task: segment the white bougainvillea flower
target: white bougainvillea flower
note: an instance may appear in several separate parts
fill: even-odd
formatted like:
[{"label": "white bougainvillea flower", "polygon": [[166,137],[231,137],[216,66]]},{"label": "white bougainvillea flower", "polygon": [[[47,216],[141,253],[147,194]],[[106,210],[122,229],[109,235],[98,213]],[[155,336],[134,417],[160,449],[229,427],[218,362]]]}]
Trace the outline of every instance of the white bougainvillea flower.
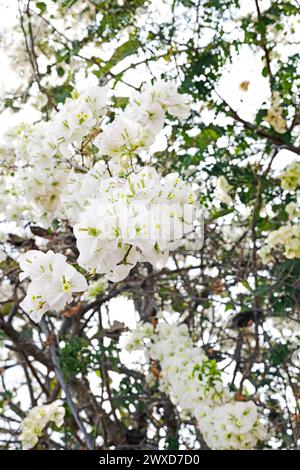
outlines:
[{"label": "white bougainvillea flower", "polygon": [[148,128],[149,131],[154,135],[158,134],[162,129],[164,125],[166,113],[162,106],[159,103],[146,101],[141,99],[141,100],[137,105],[137,102],[131,102],[126,109],[125,113],[128,119],[139,122],[142,126]]},{"label": "white bougainvillea flower", "polygon": [[228,193],[231,191],[232,187],[228,182],[225,176],[220,176],[217,180],[216,188],[214,194],[216,198],[217,199],[223,203],[227,205],[228,205],[232,204],[233,200],[232,198]]},{"label": "white bougainvillea flower", "polygon": [[291,259],[296,258],[300,258],[300,224],[299,223],[295,224],[288,224],[281,227],[277,230],[270,232],[267,239],[267,242],[270,248],[275,248],[278,246],[282,246],[284,249],[284,254],[287,258]]},{"label": "white bougainvillea flower", "polygon": [[55,217],[57,215],[60,208],[60,197],[65,188],[68,171],[63,168],[51,166],[43,169],[30,167],[16,172],[16,179],[18,191],[21,199],[27,204],[31,214],[32,219],[38,222],[43,221],[48,225]]},{"label": "white bougainvillea flower", "polygon": [[51,277],[52,266],[55,258],[64,260],[66,259],[63,255],[59,254],[55,254],[51,249],[45,253],[38,250],[30,250],[20,256],[19,261],[19,266],[23,272],[19,276],[21,281],[27,277],[28,277],[32,280],[38,280],[42,277],[47,276]]},{"label": "white bougainvillea flower", "polygon": [[31,409],[25,419],[22,421],[21,426],[22,431],[21,435],[22,447],[25,450],[31,449],[37,444],[39,437],[41,437],[44,429],[48,424],[50,422],[54,422],[57,427],[61,427],[63,425],[65,413],[65,409],[58,400],[46,405],[37,406]]},{"label": "white bougainvillea flower", "polygon": [[104,116],[107,110],[107,97],[108,87],[91,86],[78,94],[79,101],[84,101],[87,105],[92,113],[93,113],[94,117],[98,118],[98,119]]},{"label": "white bougainvillea flower", "polygon": [[294,162],[293,162],[284,169],[280,176],[281,182],[281,187],[286,190],[291,191],[295,190],[300,183],[300,162],[296,161]]},{"label": "white bougainvillea flower", "polygon": [[257,420],[257,408],[255,404],[251,402],[235,402],[231,404],[228,404],[223,407],[223,412],[225,417],[224,424],[229,432],[243,434],[249,431]]},{"label": "white bougainvillea flower", "polygon": [[227,388],[223,385],[220,372],[216,369],[214,361],[209,361],[201,350],[193,345],[186,324],[169,324],[159,321],[155,329],[148,323],[144,324],[140,323],[132,333],[127,343],[128,350],[145,348],[147,357],[160,362],[159,389],[169,395],[173,403],[179,406],[180,413],[185,417],[193,415],[197,420],[199,428],[208,446],[212,449],[226,450],[249,449],[254,448],[258,441],[266,439],[266,432],[259,418],[257,407],[254,402],[237,402]]},{"label": "white bougainvillea flower", "polygon": [[280,106],[281,100],[280,96],[278,92],[274,92],[271,99],[271,107],[268,109],[267,114],[265,120],[273,127],[276,132],[282,134],[286,132],[287,131],[287,127],[286,122],[283,116],[283,108]]},{"label": "white bougainvillea flower", "polygon": [[155,135],[151,132],[150,127],[145,127],[135,120],[132,120],[125,116],[119,116],[113,123],[109,124],[101,134],[95,139],[94,143],[99,149],[99,155],[105,155],[116,159],[124,156],[129,158],[133,158],[135,154],[138,154],[144,150],[147,150],[154,141]]},{"label": "white bougainvillea flower", "polygon": [[167,260],[169,251],[179,246],[185,235],[193,231],[193,226],[196,215],[195,206],[195,195],[189,186],[178,178],[178,174],[169,174],[164,178],[160,178],[155,170],[145,167],[140,172],[122,178],[112,177],[105,178],[100,181],[96,198],[79,215],[79,221],[74,226],[74,232],[80,254],[77,262],[87,270],[107,275],[110,280],[123,280],[138,261],[147,261],[157,266],[162,266]]},{"label": "white bougainvillea flower", "polygon": [[40,252],[36,250],[31,250],[20,257],[20,267],[24,272],[20,274],[20,281],[28,277],[32,280],[27,290],[27,295],[21,303],[21,307],[30,314],[33,321],[39,321],[47,310],[52,310],[59,311],[68,303],[72,301],[74,293],[85,291],[88,287],[84,276],[78,272],[75,268],[66,262],[66,257],[50,250],[46,253]]},{"label": "white bougainvillea flower", "polygon": [[286,205],[285,210],[287,213],[290,221],[295,219],[296,218],[300,217],[300,207],[299,202],[293,202],[293,201]]},{"label": "white bougainvillea flower", "polygon": [[44,313],[45,313],[51,308],[45,299],[44,294],[45,288],[39,285],[38,282],[33,282],[28,285],[26,296],[20,304],[21,308],[26,312],[27,312],[32,320],[37,323],[42,319]]},{"label": "white bougainvillea flower", "polygon": [[141,93],[134,95],[133,99],[135,103],[146,108],[146,103],[154,103],[158,104],[166,111],[180,119],[187,119],[190,113],[189,97],[186,95],[178,93],[177,87],[175,84],[161,80],[157,80],[154,84],[146,84],[143,88]]}]

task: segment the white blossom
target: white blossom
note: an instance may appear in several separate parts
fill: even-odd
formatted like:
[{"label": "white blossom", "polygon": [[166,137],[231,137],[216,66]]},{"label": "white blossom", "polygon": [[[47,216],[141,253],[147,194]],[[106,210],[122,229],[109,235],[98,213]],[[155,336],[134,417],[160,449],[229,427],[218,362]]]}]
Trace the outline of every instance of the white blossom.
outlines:
[{"label": "white blossom", "polygon": [[300,182],[300,162],[294,161],[296,162],[293,162],[285,168],[285,170],[281,173],[280,177],[281,181],[281,187],[286,190],[291,191],[296,189]]},{"label": "white blossom", "polygon": [[78,223],[74,225],[74,232],[80,254],[77,262],[88,271],[94,271],[100,274],[106,274],[108,279],[116,282],[125,278],[138,261],[148,261],[155,265],[160,265],[166,262],[169,251],[178,246],[186,233],[193,231],[193,224],[195,217],[195,196],[190,187],[180,180],[176,174],[169,174],[162,180],[154,169],[145,167],[138,173],[125,178],[109,177],[99,181],[98,197],[92,201],[80,215]]},{"label": "white blossom", "polygon": [[274,92],[272,96],[271,103],[271,107],[268,109],[267,114],[265,120],[273,127],[276,132],[281,134],[286,132],[287,128],[286,127],[286,122],[282,115],[283,113],[283,109],[280,105],[281,100],[278,92]]},{"label": "white blossom", "polygon": [[31,281],[27,290],[27,295],[20,304],[23,309],[30,314],[31,319],[36,322],[40,321],[44,313],[51,309],[57,311],[61,310],[65,305],[73,300],[73,293],[81,292],[87,290],[87,283],[83,275],[79,273],[76,269],[66,262],[66,257],[50,250],[46,253],[41,252],[37,250],[30,250],[21,256],[19,263],[23,272],[19,275],[21,281],[27,277],[29,277]]},{"label": "white blossom", "polygon": [[65,413],[65,410],[58,400],[57,400],[49,404],[33,407],[28,414],[21,424],[22,434],[21,432],[22,449],[27,450],[33,448],[37,443],[40,437],[42,436],[44,428],[48,425],[49,422],[54,422],[57,427],[61,427],[63,425]]},{"label": "white blossom", "polygon": [[281,227],[277,230],[271,231],[268,236],[267,241],[270,248],[276,248],[278,245],[284,247],[284,254],[287,258],[291,259],[296,258],[300,258],[300,224],[288,224]]},{"label": "white blossom", "polygon": [[181,414],[185,416],[193,415],[197,420],[199,428],[206,442],[211,449],[223,450],[251,449],[255,447],[258,441],[266,439],[266,432],[260,420],[257,407],[253,401],[237,402],[222,382],[221,373],[217,370],[213,361],[209,361],[201,350],[193,345],[186,325],[170,324],[159,322],[154,330],[152,324],[138,324],[127,343],[128,350],[145,348],[149,357],[153,360],[159,361],[161,371],[159,379],[159,386],[161,391],[169,395],[174,404],[178,406]]},{"label": "white blossom", "polygon": [[216,189],[214,194],[216,198],[226,205],[230,205],[233,201],[232,197],[228,194],[231,191],[232,187],[228,182],[225,176],[220,176],[217,180]]}]

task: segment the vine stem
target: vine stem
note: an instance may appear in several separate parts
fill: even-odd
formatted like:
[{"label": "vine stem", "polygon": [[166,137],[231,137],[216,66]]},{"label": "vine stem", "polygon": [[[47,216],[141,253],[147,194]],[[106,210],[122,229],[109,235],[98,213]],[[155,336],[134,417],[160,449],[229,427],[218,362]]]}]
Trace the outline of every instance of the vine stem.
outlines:
[{"label": "vine stem", "polygon": [[[69,406],[73,416],[78,426],[84,437],[86,445],[89,450],[93,450],[94,448],[92,441],[86,430],[84,425],[81,419],[77,408],[73,400],[68,387],[61,371],[61,369],[58,355],[57,354],[55,342],[56,341],[52,340],[50,346],[50,351],[51,357],[56,375],[61,387],[65,394],[67,402]],[[46,337],[49,337],[50,332],[46,323],[43,318],[40,323],[41,328]]]}]

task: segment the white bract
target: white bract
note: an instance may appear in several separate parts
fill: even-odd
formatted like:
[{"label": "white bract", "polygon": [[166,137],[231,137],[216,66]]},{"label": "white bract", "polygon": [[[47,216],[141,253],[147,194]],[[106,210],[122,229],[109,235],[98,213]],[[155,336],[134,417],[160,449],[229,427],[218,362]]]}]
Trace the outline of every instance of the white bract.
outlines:
[{"label": "white bract", "polygon": [[257,408],[255,404],[250,402],[234,402],[225,404],[221,406],[213,406],[205,408],[198,414],[198,421],[200,429],[206,442],[211,449],[216,450],[230,450],[253,449],[258,441],[266,440],[267,434],[262,424],[258,418]]},{"label": "white bract", "polygon": [[20,304],[24,311],[30,314],[31,319],[36,322],[40,321],[44,313],[49,310],[59,311],[68,303],[73,300],[73,293],[82,292],[87,289],[87,283],[83,275],[79,273],[76,269],[66,262],[66,257],[50,250],[46,253],[41,252],[37,250],[31,250],[21,256],[19,263],[23,273],[20,274],[20,281],[28,277],[32,280],[27,290],[27,295]]},{"label": "white bract", "polygon": [[290,259],[296,258],[300,258],[300,223],[292,225],[293,224],[288,224],[283,226],[276,230],[270,232],[267,239],[268,244],[271,249],[279,246],[283,247],[285,256]]},{"label": "white bract", "polygon": [[[153,167],[143,166],[142,161],[150,159],[149,148],[164,125],[166,113],[185,119],[190,111],[186,96],[179,94],[175,85],[160,81],[142,88],[141,93],[135,93],[131,98],[127,107],[111,123],[107,123],[107,88],[91,87],[80,93],[75,92],[47,122],[29,126],[21,126],[12,136],[12,140],[19,143],[19,159],[28,162],[24,169],[21,165],[11,180],[5,181],[0,189],[13,218],[21,217],[50,226],[53,221],[62,220],[73,227],[80,254],[78,264],[92,273],[105,274],[107,279],[116,282],[125,278],[138,261],[146,261],[158,266],[165,264],[170,251],[180,245],[187,234],[194,231],[196,197],[191,188],[172,173],[162,178]],[[70,266],[63,255],[32,251],[21,257],[22,279],[27,275],[32,279],[22,305],[36,322],[48,309],[59,310],[72,299],[72,293],[86,290],[86,282],[83,276]],[[18,204],[21,208],[20,213],[15,209]]]},{"label": "white bract", "polygon": [[229,194],[230,190],[231,192],[232,187],[224,176],[220,176],[217,180],[217,183],[215,193],[215,197],[223,203],[227,205],[230,205],[233,201],[232,197]]},{"label": "white bract", "polygon": [[145,348],[146,352],[150,359],[158,361],[161,369],[159,381],[160,390],[169,395],[174,404],[178,406],[182,416],[194,416],[197,420],[199,428],[210,449],[249,449],[254,448],[258,441],[266,439],[266,432],[260,421],[257,407],[253,401],[237,402],[227,388],[223,385],[220,372],[216,367],[216,362],[208,360],[201,350],[193,345],[186,325],[169,324],[158,321],[155,331],[150,323],[138,324],[136,329],[132,333],[127,344],[128,350]]},{"label": "white bract", "polygon": [[99,135],[95,140],[95,144],[99,149],[99,155],[101,156],[105,155],[117,159],[122,159],[126,162],[133,158],[135,154],[139,154],[142,150],[147,150],[154,141],[155,136],[151,131],[151,130],[144,127],[139,123],[122,116],[121,116],[116,120],[107,126],[104,132]]},{"label": "white bract", "polygon": [[274,92],[272,96],[271,103],[271,107],[268,109],[266,117],[266,121],[273,127],[276,132],[282,134],[286,132],[287,131],[287,127],[286,122],[283,116],[283,109],[280,104],[281,100],[280,96],[278,92]]},{"label": "white bract", "polygon": [[21,432],[22,449],[27,450],[33,448],[37,443],[40,437],[42,436],[44,428],[48,425],[49,422],[54,422],[57,427],[61,427],[63,425],[65,413],[65,410],[58,400],[46,405],[38,406],[34,407],[30,410],[28,414],[21,424],[22,434]]},{"label": "white bract", "polygon": [[24,204],[30,212],[31,220],[38,222],[43,221],[46,225],[57,215],[60,205],[60,197],[65,186],[66,178],[68,173],[65,169],[57,167],[50,168],[43,168],[43,170],[36,168],[28,168],[20,170],[17,175],[17,186],[20,188],[19,193],[20,199],[24,201]]},{"label": "white bract", "polygon": [[66,100],[62,108],[55,116],[52,123],[53,125],[53,133],[59,146],[59,148],[63,155],[68,155],[68,144],[78,142],[90,132],[98,123],[99,119],[103,117],[106,111],[106,98],[107,92],[106,88],[97,87],[93,87],[80,94],[78,92],[74,93],[73,97]]},{"label": "white bract", "polygon": [[180,180],[176,174],[170,174],[162,180],[153,168],[145,167],[138,173],[130,175],[126,178],[108,177],[99,182],[99,196],[89,204],[85,210],[80,214],[78,223],[74,225],[74,230],[80,255],[77,262],[87,270],[107,275],[108,279],[115,281],[124,279],[138,261],[148,261],[155,265],[166,262],[169,251],[180,244],[185,234],[193,231],[193,223],[195,219],[195,196],[191,188]]},{"label": "white bract", "polygon": [[291,221],[300,216],[300,207],[298,202],[290,202],[290,203],[286,205],[285,210],[287,212],[289,220]]},{"label": "white bract", "polygon": [[187,95],[179,94],[177,88],[174,84],[161,80],[157,80],[154,84],[145,84],[140,94],[136,93],[133,97],[131,105],[133,109],[139,108],[136,112],[136,114],[140,113],[141,116],[145,116],[147,120],[149,119],[156,123],[154,127],[159,128],[158,122],[162,122],[162,115],[157,105],[161,107],[163,111],[180,119],[187,119],[190,113],[189,98]]},{"label": "white bract", "polygon": [[294,161],[296,162],[293,162],[285,168],[285,170],[281,173],[280,177],[281,181],[281,187],[286,190],[291,191],[297,189],[297,187],[300,183],[300,162]]}]

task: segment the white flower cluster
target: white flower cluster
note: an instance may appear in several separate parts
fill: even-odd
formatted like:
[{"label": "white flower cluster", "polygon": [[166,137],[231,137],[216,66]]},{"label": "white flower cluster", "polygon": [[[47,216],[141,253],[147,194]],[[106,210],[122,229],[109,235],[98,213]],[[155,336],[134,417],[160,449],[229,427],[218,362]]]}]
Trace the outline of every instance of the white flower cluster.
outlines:
[{"label": "white flower cluster", "polygon": [[108,285],[108,281],[103,277],[101,277],[95,281],[89,283],[88,287],[87,296],[90,299],[92,299],[103,294],[103,292],[107,289]]},{"label": "white flower cluster", "polygon": [[300,224],[288,224],[281,227],[277,230],[270,232],[268,236],[267,242],[270,248],[274,248],[278,245],[284,246],[284,256],[290,259],[296,258],[300,258]]},{"label": "white flower cluster", "polygon": [[27,210],[27,206],[17,197],[15,188],[17,184],[17,178],[15,174],[14,176],[8,175],[0,176],[0,214],[2,220],[4,214],[4,221],[14,221],[19,220],[23,213]]},{"label": "white flower cluster", "polygon": [[297,199],[297,203],[293,201],[286,205],[285,210],[287,212],[289,221],[291,221],[295,219],[300,217],[300,208],[299,199],[299,195],[298,195]]},{"label": "white flower cluster", "polygon": [[149,148],[154,141],[156,135],[160,132],[164,125],[165,121],[166,112],[181,119],[186,119],[190,113],[190,109],[187,96],[178,94],[177,87],[170,83],[162,81],[157,81],[153,85],[149,84],[145,85],[140,93],[135,93],[131,98],[128,105],[123,113],[119,116],[99,134],[94,143],[99,149],[99,155],[109,156],[117,161],[126,168],[132,161],[135,156],[140,154]]},{"label": "white flower cluster", "polygon": [[285,133],[287,129],[286,126],[286,122],[282,115],[283,111],[282,107],[280,105],[281,100],[280,96],[278,92],[274,92],[272,96],[272,101],[271,99],[272,104],[267,113],[265,120],[273,127],[276,132],[281,134]]},{"label": "white flower cluster", "polygon": [[[163,128],[167,112],[179,118],[186,118],[190,111],[186,97],[178,94],[176,87],[168,83],[159,82],[145,86],[141,93],[134,94],[125,110],[111,124],[105,125],[103,119],[106,112],[106,90],[99,88],[90,89],[85,93],[68,98],[58,113],[48,122],[23,130],[18,138],[18,159],[26,163],[3,190],[3,194],[12,198],[18,197],[27,213],[29,220],[41,220],[48,226],[55,217],[66,221],[72,225],[79,253],[78,264],[92,273],[105,274],[106,278],[115,282],[125,278],[138,261],[147,261],[156,265],[166,262],[170,250],[179,246],[185,236],[194,230],[195,210],[195,196],[191,188],[172,173],[161,177],[154,168],[144,166],[143,161],[149,160],[147,153],[157,134]],[[21,279],[30,278],[27,294],[21,305],[34,321],[39,321],[47,310],[60,310],[73,299],[73,294],[87,290],[88,286],[84,276],[68,263],[62,254],[32,250],[20,257]],[[33,409],[24,422],[23,439],[25,449],[34,446],[46,423],[53,418],[49,409]],[[102,282],[92,286],[88,295],[97,295],[106,288]],[[92,158],[85,160],[89,152]]]},{"label": "white flower cluster", "polygon": [[245,402],[237,401],[232,401],[218,406],[207,406],[206,409],[201,410],[197,417],[200,429],[209,447],[214,450],[248,450],[252,449],[257,445],[258,441],[264,441],[267,437],[266,431],[259,418],[257,407],[254,402],[250,401]]},{"label": "white flower cluster", "polygon": [[64,189],[66,179],[68,174],[65,168],[53,167],[45,167],[41,172],[41,169],[37,167],[28,167],[17,174],[16,184],[17,186],[18,194],[26,209],[30,211],[30,218],[34,221],[39,223],[42,221],[47,225],[51,222],[58,211],[60,206],[60,197]]},{"label": "white flower cluster", "polygon": [[229,183],[225,177],[226,176],[222,176],[218,177],[214,196],[223,203],[227,205],[233,204],[233,200],[229,193],[232,189],[233,188]]},{"label": "white flower cluster", "polygon": [[272,261],[273,261],[272,250],[270,246],[268,245],[263,245],[258,251],[258,255],[259,255],[263,264],[267,264]]},{"label": "white flower cluster", "polygon": [[27,138],[25,153],[24,157],[29,159],[30,164],[33,159],[40,164],[48,165],[50,160],[54,158],[58,160],[71,157],[71,145],[80,148],[82,141],[89,133],[94,128],[100,124],[107,111],[107,89],[104,87],[90,87],[80,93],[74,92],[71,98],[67,98],[64,104],[51,120],[35,125],[31,133]]},{"label": "white flower cluster", "polygon": [[[7,216],[12,212],[11,218],[26,217],[31,221],[42,222],[47,225],[60,214],[61,199],[70,170],[70,166],[78,165],[81,160],[80,151],[89,133],[99,126],[107,111],[107,89],[100,87],[90,87],[80,94],[75,92],[72,98],[67,98],[61,109],[47,122],[42,121],[32,125],[19,125],[17,129],[10,131],[10,151],[15,157],[15,170],[11,182],[8,175],[2,176],[3,181],[0,181],[0,190],[2,201],[5,207],[4,211]],[[19,211],[9,207],[13,201],[20,207]]]},{"label": "white flower cluster", "polygon": [[[64,170],[71,159],[75,162],[81,161],[75,155],[85,142],[85,138],[89,135],[91,140],[98,148],[97,158],[105,157],[114,158],[120,167],[129,165],[132,161],[133,157],[148,149],[154,141],[156,136],[164,126],[166,112],[182,119],[187,118],[190,112],[190,108],[187,102],[187,96],[179,94],[175,85],[162,81],[158,81],[153,85],[149,84],[145,86],[140,93],[136,93],[132,96],[126,109],[111,123],[103,126],[103,120],[107,112],[107,87],[90,87],[80,93],[74,92],[71,98],[67,98],[60,110],[47,122],[42,121],[34,125],[22,124],[15,129],[11,129],[6,140],[11,143],[11,151],[17,158],[18,162],[26,162],[34,168],[47,169],[59,168],[63,164]],[[23,177],[23,168],[16,172],[16,176]],[[30,171],[27,180],[31,176]],[[33,181],[35,177],[33,173],[32,177]]]},{"label": "white flower cluster", "polygon": [[74,225],[74,230],[80,255],[77,262],[87,270],[106,274],[108,279],[115,282],[125,278],[138,261],[148,261],[155,265],[165,263],[170,250],[178,246],[185,235],[193,231],[193,222],[195,218],[194,208],[195,199],[191,188],[180,180],[176,174],[169,174],[164,179],[160,178],[155,169],[148,167],[144,167],[137,173],[124,178],[111,177],[102,179],[98,186],[98,195],[80,215],[78,223]]},{"label": "white flower cluster", "polygon": [[297,188],[300,183],[300,162],[294,161],[296,162],[293,162],[285,168],[285,170],[281,173],[280,177],[281,181],[281,187],[286,190],[291,191],[296,190]]},{"label": "white flower cluster", "polygon": [[275,260],[272,254],[272,250],[278,247],[283,247],[283,252],[284,256],[290,259],[296,258],[300,258],[300,195],[298,191],[296,194],[297,198],[296,201],[292,201],[286,205],[285,210],[288,215],[288,223],[287,223],[276,230],[269,232],[266,244],[260,248],[259,253],[263,263],[268,263]]},{"label": "white flower cluster", "polygon": [[98,124],[105,114],[107,109],[106,103],[107,99],[107,89],[99,87],[91,87],[82,93],[74,93],[72,98],[68,98],[59,112],[55,116],[52,123],[52,134],[58,146],[59,152],[64,156],[69,157],[69,144],[80,143],[83,137],[87,136],[92,129]]},{"label": "white flower cluster", "polygon": [[[100,185],[103,180],[109,178],[110,174],[106,166],[103,161],[98,161],[91,169],[84,173],[71,170],[66,181],[64,191],[61,195],[60,200],[61,203],[59,216],[64,219],[66,218],[73,225],[77,222],[82,211],[89,205],[91,201],[97,198],[100,194]],[[118,167],[115,165],[110,165],[110,172],[118,174]]]},{"label": "white flower cluster", "polygon": [[290,221],[278,229],[270,232],[267,238],[267,244],[262,247],[259,251],[263,263],[267,263],[273,261],[272,250],[278,247],[283,247],[283,252],[284,256],[290,259],[296,258],[300,258],[300,225],[299,221],[300,215],[300,195],[299,191],[296,191],[300,183],[300,162],[295,161],[288,165],[280,176],[281,182],[281,186],[284,190],[291,191],[295,191],[296,201],[291,201],[286,205],[285,210],[288,215],[288,221]]},{"label": "white flower cluster", "polygon": [[84,276],[77,271],[76,269],[66,262],[66,257],[58,253],[56,254],[50,250],[46,253],[35,250],[31,250],[21,256],[19,263],[23,272],[20,275],[20,281],[28,277],[32,280],[27,290],[27,294],[20,305],[25,311],[30,313],[31,319],[36,322],[40,321],[45,312],[52,309],[58,311],[62,309],[66,303],[71,302],[73,298],[72,293],[81,292],[87,290],[87,283]]},{"label": "white flower cluster", "polygon": [[215,361],[210,361],[201,350],[193,345],[186,325],[167,324],[158,322],[154,332],[151,324],[138,325],[137,329],[133,333],[128,345],[129,349],[140,348],[146,337],[152,341],[147,341],[146,351],[152,360],[159,361],[161,369],[160,376],[160,389],[169,395],[174,404],[178,405],[183,415],[193,415],[197,420],[199,428],[210,449],[249,449],[254,448],[258,441],[266,439],[266,433],[260,421],[257,407],[252,401],[244,402],[236,401],[222,382],[220,371],[217,369]]},{"label": "white flower cluster", "polygon": [[136,328],[132,330],[131,329],[130,336],[126,338],[126,348],[128,351],[141,350],[145,349],[145,342],[148,343],[150,338],[152,338],[153,334],[153,327],[151,323],[147,322],[139,322],[136,326]]},{"label": "white flower cluster", "polygon": [[[183,239],[194,230],[196,198],[191,188],[174,173],[161,177],[154,168],[144,165],[143,161],[149,160],[148,149],[164,125],[166,112],[178,118],[186,118],[190,111],[186,95],[180,95],[173,84],[159,81],[145,86],[140,93],[134,93],[124,111],[119,114],[112,123],[107,124],[107,88],[92,87],[80,94],[76,92],[47,123],[39,123],[32,127],[24,126],[15,137],[18,159],[28,164],[18,170],[9,185],[4,187],[2,194],[18,200],[21,204],[23,217],[49,225],[55,219],[66,220],[73,228],[79,253],[78,264],[91,273],[105,274],[107,279],[116,282],[125,278],[138,261],[146,261],[156,265],[165,264],[169,251],[179,246]],[[21,259],[21,267],[32,280],[22,306],[37,321],[47,309],[59,310],[72,299],[72,293],[85,290],[86,284],[82,276],[65,262],[65,257],[50,252],[46,253],[29,252]]]},{"label": "white flower cluster", "polygon": [[22,421],[21,426],[22,431],[21,435],[22,449],[27,450],[33,448],[37,444],[39,437],[41,437],[43,433],[43,429],[46,427],[49,422],[54,422],[57,427],[61,427],[63,425],[65,413],[65,409],[58,400],[47,405],[37,406],[31,409],[25,419]]},{"label": "white flower cluster", "polygon": [[134,155],[138,154],[147,149],[154,141],[155,136],[160,132],[164,125],[166,112],[181,119],[186,119],[190,112],[190,108],[187,102],[187,96],[178,94],[176,86],[166,82],[158,81],[153,85],[147,84],[140,93],[135,93],[132,97],[125,111],[95,139],[95,144],[99,149],[99,154],[108,156],[128,163],[128,160],[132,159]]}]

